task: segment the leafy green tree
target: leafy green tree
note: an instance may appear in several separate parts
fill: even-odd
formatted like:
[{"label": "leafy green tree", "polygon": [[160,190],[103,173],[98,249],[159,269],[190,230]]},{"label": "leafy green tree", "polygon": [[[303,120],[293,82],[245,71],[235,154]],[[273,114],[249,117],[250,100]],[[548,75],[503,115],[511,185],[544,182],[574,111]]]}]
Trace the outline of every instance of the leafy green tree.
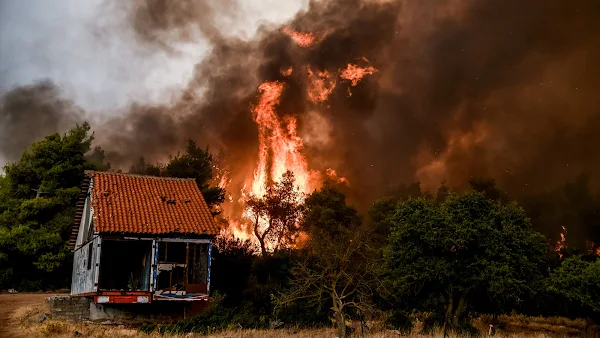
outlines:
[{"label": "leafy green tree", "polygon": [[111,169],[111,165],[107,162],[105,152],[100,146],[96,146],[89,152],[85,156],[86,163],[86,167],[90,168],[97,171],[106,171]]},{"label": "leafy green tree", "polygon": [[372,284],[374,280],[371,275],[373,261],[369,253],[369,230],[363,226],[356,209],[346,204],[344,194],[330,185],[326,184],[322,189],[311,194],[305,201],[305,212],[301,223],[303,231],[307,231],[309,238],[306,247],[310,255],[292,268],[290,286],[278,299],[278,305],[283,306],[301,300],[309,299],[319,303],[324,299],[330,299],[338,337],[346,337],[346,319],[349,310],[354,309],[365,312],[371,309],[368,305],[373,293]]},{"label": "leafy green tree", "polygon": [[506,192],[502,191],[498,188],[494,179],[490,178],[471,178],[468,182],[472,189],[479,192],[484,193],[485,197],[491,200],[504,202],[504,203],[509,201],[508,196]]},{"label": "leafy green tree", "polygon": [[162,173],[164,165],[158,164],[154,165],[146,162],[145,158],[142,155],[130,168],[128,173],[141,175],[158,176],[163,176]]},{"label": "leafy green tree", "polygon": [[170,177],[193,178],[195,179],[208,205],[211,206],[224,202],[224,189],[219,187],[211,187],[210,182],[213,176],[213,169],[212,164],[213,158],[209,151],[208,146],[205,150],[197,146],[194,141],[189,139],[185,152],[172,158],[165,168],[164,174]]},{"label": "leafy green tree", "polygon": [[388,286],[399,299],[413,299],[411,306],[418,310],[426,310],[441,313],[442,305],[445,327],[456,329],[470,309],[481,303],[475,301],[485,296],[488,302],[497,304],[496,310],[502,309],[507,303],[519,303],[526,294],[535,292],[543,277],[541,267],[545,257],[546,249],[543,236],[532,230],[531,225],[522,208],[513,203],[504,205],[486,198],[482,192],[449,193],[441,204],[435,200],[421,198],[400,202],[389,220],[392,224],[389,241],[384,250],[384,272],[387,277]]},{"label": "leafy green tree", "polygon": [[[178,154],[170,159],[169,163],[165,164],[158,164],[154,165],[150,164],[142,157],[130,168],[130,173],[146,175],[183,178],[194,178],[204,197],[209,207],[214,207],[223,202],[225,197],[225,190],[220,187],[210,186],[213,176],[213,157],[209,151],[208,147],[205,149],[198,147],[194,141],[189,140],[184,153]],[[214,215],[218,213],[214,208],[213,210]]]},{"label": "leafy green tree", "polygon": [[2,287],[39,288],[55,273],[54,277],[66,282],[70,276],[68,272],[70,267],[68,263],[71,257],[67,245],[83,174],[85,169],[91,169],[85,159],[85,154],[89,151],[93,136],[89,135],[90,127],[88,123],[74,127],[64,135],[52,134],[33,144],[22,156],[19,162],[7,164],[4,168],[6,175],[0,182],[0,283]]},{"label": "leafy green tree", "polygon": [[600,333],[600,299],[600,258],[593,261],[589,261],[583,260],[581,256],[573,256],[564,260],[559,268],[553,271],[548,282],[548,288],[550,292],[561,296],[574,303],[582,311],[574,315],[586,317],[589,321],[585,333],[590,337],[597,337]]}]

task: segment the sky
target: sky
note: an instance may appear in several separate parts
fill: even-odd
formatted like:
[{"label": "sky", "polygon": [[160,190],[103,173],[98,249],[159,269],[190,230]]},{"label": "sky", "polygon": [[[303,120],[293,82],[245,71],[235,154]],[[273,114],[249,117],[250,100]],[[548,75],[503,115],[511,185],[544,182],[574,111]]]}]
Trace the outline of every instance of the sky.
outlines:
[{"label": "sky", "polygon": [[[134,35],[126,21],[126,13],[115,10],[114,4],[107,0],[52,0],[2,0],[0,4],[0,91],[4,92],[18,85],[25,85],[47,77],[62,87],[67,97],[73,98],[76,103],[94,114],[116,114],[119,109],[134,101],[155,102],[168,99],[173,90],[185,85],[191,76],[193,66],[206,54],[210,47],[204,40],[193,44],[180,44],[177,56],[156,49],[150,50],[136,42]],[[307,4],[304,0],[281,1],[277,0],[239,0],[242,12],[242,20],[227,23],[222,29],[241,36],[252,36],[259,24],[286,21]]]},{"label": "sky", "polygon": [[[179,43],[175,54],[138,43],[125,11],[117,9],[118,2],[111,0],[1,0],[0,5],[0,95],[18,86],[28,85],[40,80],[49,79],[60,87],[64,96],[86,111],[88,121],[99,122],[123,112],[132,102],[142,102],[146,104],[166,102],[188,83],[193,73],[193,68],[210,50],[210,45],[203,39],[190,43]],[[236,0],[241,13],[237,20],[224,20],[220,28],[228,34],[251,38],[261,24],[276,24],[288,20],[307,6],[307,0]],[[0,165],[4,166],[5,160],[0,157]]]}]

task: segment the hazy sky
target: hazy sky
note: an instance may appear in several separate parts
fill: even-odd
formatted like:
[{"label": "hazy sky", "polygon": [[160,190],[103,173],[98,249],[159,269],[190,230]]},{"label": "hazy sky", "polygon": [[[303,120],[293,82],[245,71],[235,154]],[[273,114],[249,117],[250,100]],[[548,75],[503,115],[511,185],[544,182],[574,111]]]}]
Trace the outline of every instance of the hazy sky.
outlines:
[{"label": "hazy sky", "polygon": [[[210,46],[204,41],[178,46],[178,55],[168,54],[155,48],[150,49],[137,41],[127,18],[128,12],[114,8],[121,0],[0,0],[0,95],[16,86],[27,85],[42,79],[49,79],[61,87],[65,96],[87,111],[86,119],[91,122],[100,121],[105,117],[118,114],[133,101],[146,103],[166,101],[187,83],[192,74],[193,68],[209,50]],[[279,23],[288,20],[300,10],[307,7],[308,0],[238,0],[241,12],[235,20],[225,20],[220,24],[223,32],[248,37],[252,36],[260,24]],[[0,173],[6,160],[0,154]]]},{"label": "hazy sky", "polygon": [[[114,3],[109,0],[1,0],[0,5],[0,91],[5,91],[17,85],[24,85],[43,78],[49,78],[61,86],[67,95],[71,97],[80,105],[95,114],[113,114],[132,100],[146,102],[169,98],[169,89],[178,88],[184,85],[191,74],[193,65],[199,61],[210,47],[205,43],[179,46],[182,53],[176,56],[155,50],[149,50],[137,43],[125,19],[126,13],[114,9]],[[291,18],[297,11],[306,6],[306,0],[239,0],[243,14],[240,21],[224,23],[223,31],[248,36],[252,35],[261,22],[280,22]]]}]

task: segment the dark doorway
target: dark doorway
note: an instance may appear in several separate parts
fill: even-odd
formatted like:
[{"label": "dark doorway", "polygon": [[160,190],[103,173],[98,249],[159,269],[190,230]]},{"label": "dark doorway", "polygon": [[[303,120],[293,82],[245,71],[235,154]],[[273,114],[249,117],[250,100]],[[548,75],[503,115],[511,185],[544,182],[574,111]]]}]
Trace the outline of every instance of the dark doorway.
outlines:
[{"label": "dark doorway", "polygon": [[101,247],[101,251],[99,283],[99,290],[149,291],[152,241],[145,241],[137,240],[133,241],[103,240]]}]

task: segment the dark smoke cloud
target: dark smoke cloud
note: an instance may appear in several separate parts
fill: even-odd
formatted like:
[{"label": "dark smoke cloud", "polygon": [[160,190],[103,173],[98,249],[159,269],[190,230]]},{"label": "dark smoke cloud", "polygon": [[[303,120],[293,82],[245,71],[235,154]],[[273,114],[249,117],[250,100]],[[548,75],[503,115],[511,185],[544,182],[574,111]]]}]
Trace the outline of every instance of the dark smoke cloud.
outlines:
[{"label": "dark smoke cloud", "polygon": [[[600,2],[593,0],[568,1],[558,0],[445,0],[400,1],[352,0],[314,1],[287,24],[292,29],[320,34],[322,38],[310,48],[297,46],[279,27],[263,27],[252,40],[241,40],[221,33],[229,28],[219,25],[219,17],[236,8],[229,2],[139,0],[131,11],[131,22],[141,42],[167,46],[201,33],[212,43],[210,55],[196,65],[193,78],[179,99],[162,106],[134,105],[128,114],[97,128],[97,137],[113,158],[109,161],[126,167],[140,155],[159,160],[181,147],[186,138],[226,150],[234,175],[230,189],[239,191],[242,180],[253,170],[257,149],[257,132],[250,110],[256,99],[258,85],[265,80],[283,81],[287,86],[278,111],[298,117],[300,133],[304,138],[311,169],[334,168],[351,182],[354,201],[364,205],[404,182],[420,181],[424,187],[434,190],[443,179],[451,186],[462,187],[472,176],[491,176],[514,197],[560,186],[582,172],[590,172],[598,188],[600,129],[600,64]],[[303,66],[335,73],[349,63],[360,63],[365,56],[379,72],[365,78],[348,94],[349,83],[338,78],[338,85],[327,101],[321,104],[308,103],[306,89],[308,85]],[[283,77],[280,69],[295,68],[290,77]]]},{"label": "dark smoke cloud", "polygon": [[173,42],[188,41],[197,41],[201,36],[213,42],[221,38],[222,32],[217,22],[225,16],[234,18],[238,12],[236,0],[208,0],[203,1],[189,0],[136,0],[122,6],[129,6],[132,25],[134,31],[139,39],[144,42],[161,47],[169,48]]},{"label": "dark smoke cloud", "polygon": [[[280,111],[295,114],[302,120],[310,110],[318,109],[333,127],[330,147],[306,150],[345,164],[348,176],[359,186],[380,187],[418,178],[427,186],[433,187],[445,178],[452,185],[462,184],[472,175],[492,175],[512,190],[542,188],[582,171],[596,171],[600,163],[591,159],[597,141],[593,132],[598,127],[596,90],[598,86],[599,22],[596,18],[600,4],[592,0],[572,4],[562,1],[464,1],[407,1],[328,1],[311,3],[309,10],[301,13],[289,23],[292,28],[307,32],[325,32],[325,38],[307,50],[297,46],[278,29],[262,29],[254,40],[244,41],[231,38],[215,39],[211,56],[197,65],[194,78],[182,100],[167,107],[147,107],[147,114],[137,106],[129,118],[133,130],[127,138],[151,142],[150,151],[161,152],[161,144],[167,147],[185,137],[205,138],[236,153],[239,144],[243,153],[257,141],[249,110],[257,85],[264,80],[283,80],[288,86]],[[210,36],[218,35],[209,17],[218,4],[146,1],[135,12],[132,23],[143,39],[205,24],[210,28],[201,30]],[[289,79],[281,77],[280,70],[291,65],[298,69],[305,65],[333,72],[364,55],[380,71],[376,77],[364,78],[350,98],[341,84],[325,105],[312,107],[306,103],[306,76],[297,73]],[[211,10],[197,12],[196,6],[209,6]],[[380,191],[365,188],[375,196]],[[201,87],[206,91],[195,95]]]},{"label": "dark smoke cloud", "polygon": [[60,89],[52,81],[44,80],[28,86],[17,87],[3,94],[0,98],[0,155],[4,160],[11,161],[18,160],[24,150],[36,141],[51,133],[67,130],[83,120],[84,112],[70,100],[63,97]]}]

